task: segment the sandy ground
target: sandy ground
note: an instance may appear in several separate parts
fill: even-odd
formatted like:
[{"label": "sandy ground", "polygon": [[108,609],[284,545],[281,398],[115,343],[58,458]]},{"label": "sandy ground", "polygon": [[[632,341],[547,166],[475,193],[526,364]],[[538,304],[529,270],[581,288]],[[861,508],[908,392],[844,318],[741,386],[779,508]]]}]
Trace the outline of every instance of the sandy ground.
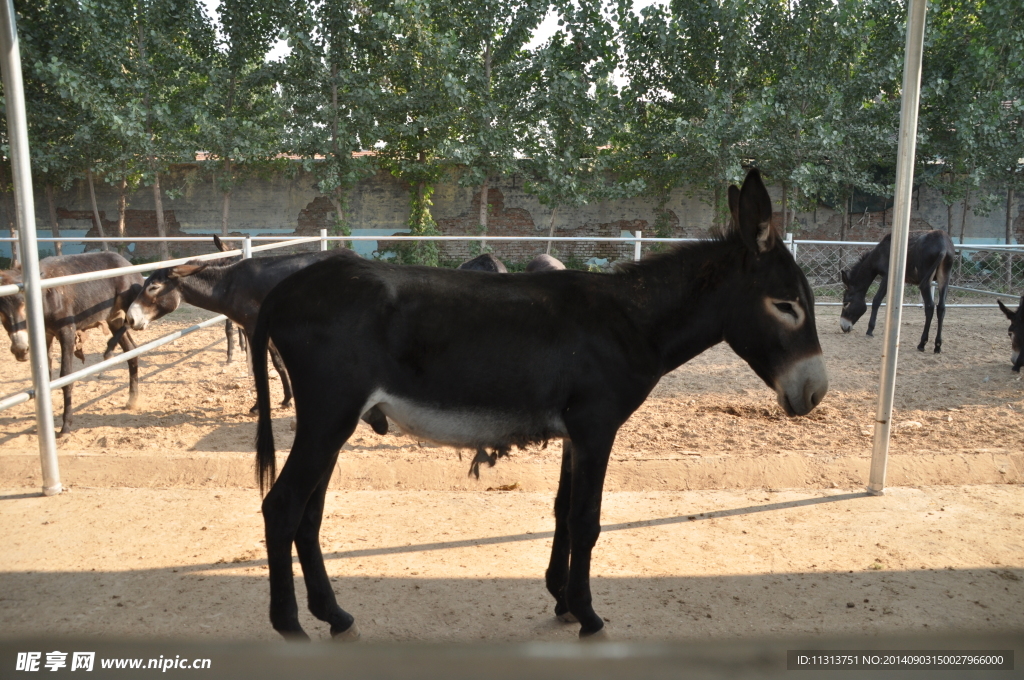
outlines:
[{"label": "sandy ground", "polygon": [[[887,497],[865,497],[882,329],[868,339],[860,326],[844,337],[834,308],[819,311],[819,330],[833,385],[824,403],[809,418],[786,419],[768,388],[726,347],[716,347],[664,378],[654,394],[623,428],[614,448],[593,571],[595,602],[619,640],[830,633],[890,633],[918,629],[1021,630],[1024,626],[1024,384],[1009,370],[1006,322],[998,310],[949,310],[943,355],[917,353],[920,310],[905,312]],[[211,328],[142,357],[141,409],[126,412],[126,369],[75,384],[76,431],[58,442],[65,495],[42,499],[31,403],[0,413],[0,635],[79,634],[274,639],[266,619],[267,591],[259,501],[252,474],[253,396],[244,361],[225,365],[223,331]],[[575,629],[554,622],[542,580],[552,528],[550,509],[560,447],[518,451],[473,481],[457,451],[360,427],[340,455],[324,525],[324,552],[341,604],[354,613],[367,640],[571,639]],[[3,353],[0,375],[4,395],[28,385],[28,368]],[[140,342],[208,316],[186,308],[139,335]],[[287,455],[291,410],[274,412],[279,455]],[[94,331],[86,345],[88,363],[97,361],[106,339]],[[306,616],[307,631],[325,636],[324,628]]]}]

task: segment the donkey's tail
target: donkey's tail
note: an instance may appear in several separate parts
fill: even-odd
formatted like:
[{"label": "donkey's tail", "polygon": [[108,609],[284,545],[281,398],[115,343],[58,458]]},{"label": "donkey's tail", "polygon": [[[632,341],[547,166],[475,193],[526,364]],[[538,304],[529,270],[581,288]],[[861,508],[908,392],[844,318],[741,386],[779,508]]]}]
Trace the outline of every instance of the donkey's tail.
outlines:
[{"label": "donkey's tail", "polygon": [[250,341],[250,354],[256,389],[258,414],[257,429],[255,444],[257,453],[256,464],[256,471],[261,493],[264,494],[272,485],[276,475],[276,455],[272,423],[267,361],[267,355],[269,339],[269,315],[265,313],[268,309],[268,305],[264,304],[261,309],[256,326]]}]

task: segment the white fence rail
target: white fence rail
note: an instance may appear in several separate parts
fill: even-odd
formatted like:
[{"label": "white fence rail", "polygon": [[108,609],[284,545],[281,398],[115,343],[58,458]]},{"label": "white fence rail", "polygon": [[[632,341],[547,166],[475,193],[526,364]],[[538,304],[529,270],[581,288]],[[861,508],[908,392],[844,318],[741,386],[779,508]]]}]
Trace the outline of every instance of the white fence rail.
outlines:
[{"label": "white fence rail", "polygon": [[[559,243],[618,243],[631,247],[633,260],[639,260],[644,253],[672,244],[698,240],[690,238],[645,238],[640,231],[630,236],[617,237],[427,236],[328,236],[324,229],[318,237],[291,238],[280,236],[221,237],[224,242],[241,241],[241,248],[227,251],[40,280],[40,290],[101,279],[133,272],[148,272],[197,260],[206,261],[242,255],[247,258],[258,252],[315,243],[323,250],[328,250],[330,242],[363,241],[432,241],[441,242],[464,241]],[[1024,289],[1024,246],[986,245],[959,245],[954,263],[948,307],[996,307],[992,302],[982,302],[991,297],[1017,298]],[[876,243],[794,239],[788,234],[785,241],[815,291],[816,305],[841,305],[843,288],[840,273],[854,264],[861,255],[875,247]],[[90,366],[49,383],[47,393],[78,380],[101,372],[184,336],[223,321],[227,317],[220,315],[193,326],[161,337],[132,350]],[[39,242],[77,242],[94,243],[155,242],[159,241],[205,243],[210,237],[192,237],[56,238],[39,238]],[[0,411],[28,401],[39,394],[35,388],[0,398]],[[0,296],[22,293],[23,284],[0,286]],[[917,289],[907,290],[905,305],[916,305]],[[256,240],[268,243],[254,246]],[[39,425],[51,428],[52,422]],[[14,241],[12,237],[0,241]]]},{"label": "white fence rail", "polygon": [[[195,258],[185,258],[144,264],[41,280],[40,287],[44,289],[113,277],[132,272],[144,272],[173,266],[197,259],[206,260],[225,258],[242,254],[248,257],[253,252],[268,250],[319,241],[317,237],[308,237],[253,247],[245,240],[243,249],[213,253]],[[81,379],[103,371],[179,338],[227,319],[223,314],[189,328],[169,334],[129,351],[49,382],[49,391],[55,390]],[[26,402],[37,395],[36,387],[0,399],[0,411]],[[0,287],[0,296],[15,294],[21,291],[22,284]],[[30,318],[28,324],[41,323]]]}]

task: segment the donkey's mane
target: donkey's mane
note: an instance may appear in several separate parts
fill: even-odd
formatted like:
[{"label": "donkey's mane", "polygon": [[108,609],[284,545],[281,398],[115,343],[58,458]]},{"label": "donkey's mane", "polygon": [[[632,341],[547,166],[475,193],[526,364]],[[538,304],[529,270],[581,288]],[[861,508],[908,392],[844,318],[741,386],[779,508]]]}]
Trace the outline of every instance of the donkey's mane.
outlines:
[{"label": "donkey's mane", "polygon": [[847,271],[851,281],[861,277],[864,268],[869,257],[873,255],[878,248],[876,245],[875,247],[862,253],[854,263],[850,267]]},{"label": "donkey's mane", "polygon": [[667,265],[676,265],[680,259],[684,259],[691,251],[711,245],[733,245],[742,246],[742,239],[734,229],[728,229],[723,232],[713,233],[697,240],[677,244],[664,252],[648,255],[639,261],[623,263],[616,267],[616,273],[629,274],[635,274],[652,273],[663,268]]}]

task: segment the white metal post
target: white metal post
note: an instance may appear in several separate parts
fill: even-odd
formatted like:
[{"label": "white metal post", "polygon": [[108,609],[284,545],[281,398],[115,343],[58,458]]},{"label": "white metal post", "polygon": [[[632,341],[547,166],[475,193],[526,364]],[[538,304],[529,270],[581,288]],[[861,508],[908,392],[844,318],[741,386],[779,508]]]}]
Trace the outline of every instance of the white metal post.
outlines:
[{"label": "white metal post", "polygon": [[37,430],[42,470],[44,496],[56,495],[62,492],[56,449],[49,375],[49,366],[43,321],[43,308],[36,231],[22,68],[12,0],[0,0],[0,59],[6,104],[7,127],[13,173],[16,219],[20,234],[20,250],[28,326],[31,369],[35,394]]},{"label": "white metal post", "polygon": [[244,238],[242,246],[243,256],[244,259],[250,259],[252,256],[252,242],[251,237],[248,236]]},{"label": "white metal post", "polygon": [[327,233],[327,229],[320,229],[320,251],[327,251],[328,249]]},{"label": "white metal post", "polygon": [[642,231],[638,229],[635,233],[634,256],[634,260],[638,262],[641,258],[641,245]]},{"label": "white metal post", "polygon": [[923,44],[927,0],[909,0],[900,127],[899,131],[890,261],[882,363],[868,491],[876,495],[883,495],[890,437],[902,307],[913,183]]}]

